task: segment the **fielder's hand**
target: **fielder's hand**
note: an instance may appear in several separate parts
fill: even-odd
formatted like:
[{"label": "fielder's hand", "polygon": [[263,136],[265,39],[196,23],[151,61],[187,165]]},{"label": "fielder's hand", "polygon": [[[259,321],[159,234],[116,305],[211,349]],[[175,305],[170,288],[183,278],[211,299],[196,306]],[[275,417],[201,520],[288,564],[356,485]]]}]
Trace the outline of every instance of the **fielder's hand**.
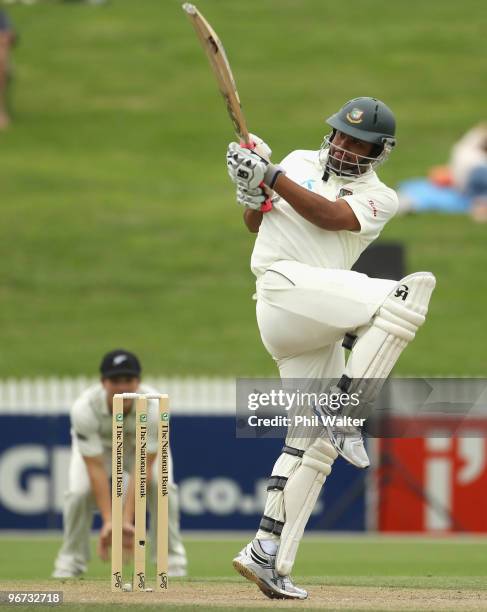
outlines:
[{"label": "fielder's hand", "polygon": [[[111,545],[112,533],[112,525],[109,521],[103,524],[101,529],[97,546],[97,553],[103,561],[109,561],[109,553]],[[122,527],[122,543],[124,558],[133,551],[134,537],[134,526],[129,523],[124,523]]]},{"label": "fielder's hand", "polygon": [[104,561],[108,561],[109,557],[109,551],[111,544],[112,526],[110,522],[105,522],[102,527],[100,532],[98,541],[97,546],[97,553],[100,558]]},{"label": "fielder's hand", "polygon": [[133,554],[134,549],[135,529],[133,525],[129,523],[124,523],[122,527],[122,550],[124,562],[125,563],[129,562]]}]

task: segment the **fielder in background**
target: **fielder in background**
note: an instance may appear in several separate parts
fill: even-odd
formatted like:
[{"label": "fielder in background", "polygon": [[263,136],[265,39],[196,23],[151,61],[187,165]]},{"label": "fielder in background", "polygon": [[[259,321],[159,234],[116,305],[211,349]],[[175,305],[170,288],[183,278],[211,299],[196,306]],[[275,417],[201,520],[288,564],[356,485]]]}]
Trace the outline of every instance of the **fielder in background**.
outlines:
[{"label": "fielder in background", "polygon": [[[99,556],[104,560],[108,560],[111,541],[111,493],[110,482],[112,455],[112,404],[114,393],[155,393],[154,389],[141,383],[141,366],[137,357],[127,350],[113,350],[104,356],[100,368],[101,382],[87,389],[76,401],[71,410],[71,424],[72,446],[68,485],[63,512],[64,540],[55,562],[53,578],[72,578],[86,572],[90,554],[90,536],[94,509],[98,509],[102,519],[102,524],[97,549]],[[134,492],[135,412],[133,399],[125,399],[124,404],[124,467],[127,471],[126,478],[123,524],[123,542],[127,553],[131,552],[133,545],[135,501]],[[187,560],[179,529],[179,515],[177,487],[173,480],[172,460],[169,454],[169,576],[186,576]],[[151,517],[156,517],[157,488],[156,483],[157,422],[158,414],[156,401],[148,401],[148,422],[149,426],[147,448],[148,472],[151,476],[151,485],[149,489],[149,504]],[[150,533],[153,555],[155,560],[155,518],[151,523]]]},{"label": "fielder in background", "polygon": [[[257,319],[263,343],[278,365],[283,385],[289,379],[300,379],[300,386],[318,381],[335,386],[323,390],[348,395],[358,392],[372,404],[401,353],[424,321],[435,280],[430,272],[418,272],[398,281],[374,279],[350,270],[353,264],[397,211],[398,203],[396,193],[379,180],[375,170],[389,155],[395,145],[395,117],[387,106],[376,98],[360,97],[348,102],[327,120],[331,130],[318,151],[298,150],[290,153],[278,167],[270,162],[270,148],[258,138],[256,152],[231,142],[227,154],[227,170],[237,189],[237,202],[244,206],[244,221],[250,231],[258,233],[251,260],[252,271],[257,278]],[[270,598],[305,599],[308,592],[293,585],[290,575],[304,530],[326,477],[330,475],[338,453],[357,467],[366,468],[369,464],[360,429],[329,427],[316,438],[301,435],[291,427],[270,479],[264,515],[254,540],[245,547],[234,560],[235,569],[258,586]],[[312,416],[321,411],[326,415],[343,414],[343,407],[303,406],[302,415]],[[264,213],[260,209],[267,196],[263,187],[274,190],[273,209]],[[352,351],[346,364],[342,343]],[[339,383],[325,383],[331,378]]]}]

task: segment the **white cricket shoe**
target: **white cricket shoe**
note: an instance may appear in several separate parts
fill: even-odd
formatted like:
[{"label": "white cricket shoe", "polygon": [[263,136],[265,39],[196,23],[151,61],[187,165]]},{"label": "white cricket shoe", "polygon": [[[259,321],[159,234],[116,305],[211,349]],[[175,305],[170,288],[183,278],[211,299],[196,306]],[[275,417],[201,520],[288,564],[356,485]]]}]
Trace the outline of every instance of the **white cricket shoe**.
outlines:
[{"label": "white cricket shoe", "polygon": [[81,569],[55,568],[51,576],[52,578],[59,579],[65,579],[78,578],[85,572]]},{"label": "white cricket shoe", "polygon": [[252,542],[246,545],[233,561],[233,566],[244,578],[255,583],[258,587],[268,598],[275,599],[298,599],[302,600],[307,598],[308,594],[306,590],[296,587],[289,576],[280,576],[275,569],[275,565],[276,555],[270,555],[264,551],[258,539],[254,539]]},{"label": "white cricket shoe", "polygon": [[335,427],[328,424],[327,432],[330,442],[339,454],[346,460],[358,468],[366,468],[370,466],[370,461],[366,451],[363,438],[360,429],[353,427]]},{"label": "white cricket shoe", "polygon": [[[366,468],[370,466],[370,461],[366,451],[362,434],[359,428],[351,426],[339,426],[328,424],[326,426],[327,436],[330,442],[338,453],[346,460],[358,468]],[[331,409],[321,404],[320,407],[314,406],[313,410],[320,418],[325,417],[339,417],[343,414],[341,408],[337,409]],[[343,392],[337,387],[333,387],[330,392],[339,394]]]},{"label": "white cricket shoe", "polygon": [[173,578],[186,577],[187,575],[187,567],[182,565],[169,565],[168,570],[168,576],[169,578]]}]

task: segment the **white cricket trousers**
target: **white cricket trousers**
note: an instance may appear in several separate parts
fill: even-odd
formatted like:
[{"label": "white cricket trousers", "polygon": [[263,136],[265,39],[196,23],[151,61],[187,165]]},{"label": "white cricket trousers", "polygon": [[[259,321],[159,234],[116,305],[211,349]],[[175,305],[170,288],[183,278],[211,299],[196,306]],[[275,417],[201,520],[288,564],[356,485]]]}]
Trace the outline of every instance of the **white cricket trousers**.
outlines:
[{"label": "white cricket trousers", "polygon": [[[345,333],[367,324],[397,283],[396,281],[370,278],[364,274],[345,270],[323,269],[292,261],[280,261],[273,264],[257,281],[257,320],[263,344],[276,362],[282,379],[321,379],[340,378],[344,371],[345,363],[344,350],[341,345]],[[288,436],[286,444],[305,450],[312,440],[294,440]]]}]

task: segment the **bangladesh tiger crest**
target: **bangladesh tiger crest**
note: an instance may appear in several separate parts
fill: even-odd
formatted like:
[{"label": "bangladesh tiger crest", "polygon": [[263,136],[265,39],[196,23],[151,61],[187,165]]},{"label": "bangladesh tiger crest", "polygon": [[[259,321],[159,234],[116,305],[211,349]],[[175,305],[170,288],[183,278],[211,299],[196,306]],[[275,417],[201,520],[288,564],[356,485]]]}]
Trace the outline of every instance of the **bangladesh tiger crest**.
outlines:
[{"label": "bangladesh tiger crest", "polygon": [[361,109],[354,108],[348,113],[347,113],[346,117],[349,122],[355,124],[361,123],[363,119],[364,111],[360,110]]}]

